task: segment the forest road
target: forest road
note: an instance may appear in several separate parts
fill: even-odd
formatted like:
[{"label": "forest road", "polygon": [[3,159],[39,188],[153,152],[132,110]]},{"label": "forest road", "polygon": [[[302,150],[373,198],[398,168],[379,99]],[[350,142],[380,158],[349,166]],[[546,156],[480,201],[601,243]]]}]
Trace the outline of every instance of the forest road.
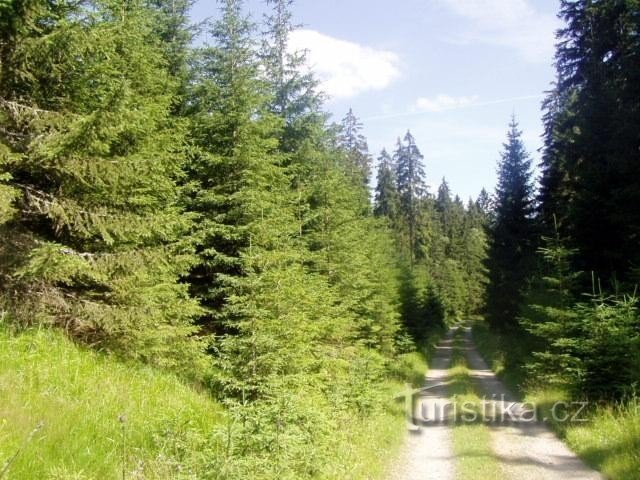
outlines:
[{"label": "forest road", "polygon": [[[451,429],[448,425],[435,423],[426,427],[416,427],[411,423],[409,433],[400,455],[392,467],[389,480],[451,480],[455,479],[455,473]],[[451,364],[453,345],[453,331],[450,331],[438,345],[431,361],[430,368],[425,377],[424,389],[416,394],[416,399],[438,405],[448,401],[447,385],[449,370]]]},{"label": "forest road", "polygon": [[[542,421],[531,421],[531,407],[517,402],[514,396],[489,368],[475,347],[469,327],[463,327],[464,333],[462,345],[476,391],[487,400],[485,424],[490,431],[491,449],[500,467],[501,478],[512,480],[605,480],[602,475],[586,466],[565,444],[556,437]],[[452,446],[452,439],[455,422],[441,421],[437,422],[420,422],[420,427],[411,429],[401,453],[391,470],[388,480],[452,480],[456,478],[456,458]],[[450,404],[446,385],[453,347],[453,331],[449,333],[438,346],[425,380],[425,388],[419,393],[420,401],[429,403],[428,412],[436,412],[438,404]]]}]

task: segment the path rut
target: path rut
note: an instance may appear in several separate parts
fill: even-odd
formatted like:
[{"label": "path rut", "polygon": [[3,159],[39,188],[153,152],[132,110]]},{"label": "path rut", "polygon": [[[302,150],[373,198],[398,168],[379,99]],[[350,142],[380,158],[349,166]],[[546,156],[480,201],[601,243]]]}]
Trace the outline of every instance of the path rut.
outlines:
[{"label": "path rut", "polygon": [[[402,453],[393,469],[390,480],[453,480],[455,476],[451,432],[449,426],[435,424],[427,427],[417,428],[411,428]],[[448,379],[448,370],[450,366],[453,343],[453,332],[450,332],[440,343],[437,347],[431,362],[431,367],[425,377],[425,390],[419,394],[420,399],[433,404],[445,403],[448,397],[446,383]]]},{"label": "path rut", "polygon": [[[603,480],[602,475],[588,467],[559,439],[541,422],[516,422],[490,425],[492,448],[507,479],[571,480]],[[465,330],[465,344],[467,361],[478,390],[488,397],[503,399],[507,405],[513,404],[512,411],[518,412],[526,409],[494,374],[476,349],[472,339],[470,327]]]}]

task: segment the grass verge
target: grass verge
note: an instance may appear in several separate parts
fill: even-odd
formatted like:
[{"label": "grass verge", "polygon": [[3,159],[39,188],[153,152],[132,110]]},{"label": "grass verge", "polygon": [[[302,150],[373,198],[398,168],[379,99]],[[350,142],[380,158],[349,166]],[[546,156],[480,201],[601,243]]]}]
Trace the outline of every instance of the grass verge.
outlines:
[{"label": "grass verge", "polygon": [[205,444],[211,431],[224,419],[222,408],[206,395],[195,391],[173,376],[136,365],[128,365],[75,345],[58,332],[51,330],[32,330],[17,334],[10,333],[0,325],[0,473],[0,478],[21,479],[92,479],[135,478],[189,478],[189,471],[195,465],[206,464],[207,458],[198,458],[201,445]]},{"label": "grass verge", "polygon": [[406,436],[406,421],[404,403],[392,400],[401,392],[405,392],[407,384],[417,387],[423,385],[428,361],[422,353],[413,352],[399,355],[391,367],[391,376],[381,385],[380,400],[386,407],[360,420],[345,420],[344,427],[336,432],[334,456],[320,477],[327,480],[343,479],[360,480],[386,479],[393,465],[391,459],[396,458],[402,447]]},{"label": "grass verge", "polygon": [[[481,423],[456,423],[452,431],[454,452],[457,459],[456,466],[457,478],[461,480],[484,478],[499,479],[503,478],[499,463],[491,448],[491,438],[489,429]],[[482,402],[470,376],[463,348],[463,332],[459,328],[454,337],[454,344],[452,360],[452,366],[449,373],[452,381],[449,387],[449,392],[456,405],[457,412],[463,411],[464,405],[475,405],[477,410]]]},{"label": "grass verge", "polygon": [[[540,417],[550,419],[549,425],[568,446],[590,466],[602,472],[606,478],[613,480],[640,480],[640,402],[637,398],[628,402],[611,405],[598,405],[579,412],[580,406],[576,404],[572,405],[571,400],[564,391],[556,389],[538,389],[527,394],[525,399],[538,406]],[[550,409],[559,402],[563,402],[560,417],[577,415],[574,421],[555,421]],[[564,409],[564,403],[569,406]]]},{"label": "grass verge", "polygon": [[[36,478],[60,480],[108,479],[231,479],[222,472],[228,462],[249,462],[249,458],[231,458],[225,448],[227,435],[228,417],[224,408],[205,393],[194,390],[174,376],[139,364],[128,364],[71,343],[61,331],[45,329],[11,332],[0,324],[0,479],[29,480]],[[289,464],[289,471],[298,472],[296,478],[369,480],[385,478],[389,459],[401,448],[406,433],[403,405],[392,400],[408,383],[422,384],[427,366],[424,357],[416,352],[399,356],[388,378],[380,382],[378,396],[381,406],[368,414],[336,418],[331,423],[314,425],[323,439],[331,438],[331,444],[321,446],[327,460],[318,464],[313,475]],[[294,459],[312,455],[317,445],[303,445]],[[266,452],[263,461],[273,461]]]}]

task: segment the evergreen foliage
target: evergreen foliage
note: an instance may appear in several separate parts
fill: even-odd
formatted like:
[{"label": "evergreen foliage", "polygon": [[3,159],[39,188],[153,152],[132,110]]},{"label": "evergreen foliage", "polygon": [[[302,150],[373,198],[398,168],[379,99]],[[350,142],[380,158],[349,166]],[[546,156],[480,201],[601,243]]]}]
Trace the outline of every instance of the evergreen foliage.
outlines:
[{"label": "evergreen foliage", "polygon": [[192,261],[190,250],[184,240],[193,220],[180,206],[180,187],[184,157],[181,147],[183,131],[170,115],[177,82],[168,74],[162,43],[155,33],[154,17],[146,7],[106,1],[75,3],[37,3],[14,10],[9,21],[14,27],[3,31],[0,90],[2,124],[1,149],[13,186],[21,192],[14,204],[19,213],[3,234],[2,258],[4,291],[13,293],[6,301],[20,306],[24,321],[44,320],[64,326],[71,334],[88,342],[152,363],[191,369],[200,353],[199,342],[194,339],[192,321],[201,310],[178,279]]},{"label": "evergreen foliage", "polygon": [[636,296],[623,294],[607,296],[594,288],[587,301],[578,302],[575,296],[581,274],[572,270],[571,257],[578,252],[567,247],[557,230],[555,237],[542,237],[545,245],[538,250],[544,261],[545,273],[540,280],[541,286],[530,293],[521,321],[525,329],[536,337],[534,361],[529,367],[536,377],[543,378],[547,382],[565,387],[574,397],[618,400],[632,395],[639,379],[637,369],[640,359],[640,338],[637,328],[640,323]]},{"label": "evergreen foliage", "polygon": [[562,233],[578,251],[574,258],[574,267],[580,270],[592,270],[605,281],[615,276],[620,282],[628,279],[631,268],[640,262],[637,246],[640,224],[640,191],[636,180],[640,174],[638,156],[640,145],[640,72],[637,66],[640,60],[640,40],[637,34],[640,24],[637,1],[613,1],[595,2],[587,0],[574,1],[562,0],[560,16],[567,25],[559,31],[556,57],[557,83],[545,102],[545,146],[543,154],[541,188],[541,209],[548,231],[552,231],[554,214]]},{"label": "evergreen foliage", "polygon": [[491,198],[486,190],[487,189],[482,188],[475,203],[478,210],[482,216],[486,219],[488,219],[493,207]]},{"label": "evergreen foliage", "polygon": [[371,157],[369,153],[366,139],[362,133],[361,133],[363,126],[350,108],[349,111],[342,121],[338,138],[338,146],[345,152],[346,158],[346,169],[356,182],[360,181],[363,185],[368,186],[371,174]]},{"label": "evergreen foliage", "polygon": [[393,159],[396,169],[396,176],[400,213],[406,227],[407,237],[406,247],[412,263],[419,253],[419,227],[421,223],[421,205],[427,194],[427,187],[425,181],[425,172],[422,162],[424,158],[416,144],[414,138],[408,130],[402,143],[398,138],[397,147]]},{"label": "evergreen foliage", "polygon": [[[471,201],[466,209],[458,196],[452,198],[450,189],[444,178],[435,199],[427,193],[423,167],[420,162],[421,156],[411,136],[404,145],[400,140],[393,159],[383,150],[379,159],[378,177],[373,214],[385,217],[394,230],[396,240],[408,265],[404,267],[402,288],[403,314],[407,330],[420,343],[434,330],[478,313],[484,305],[484,292],[487,272],[484,265],[487,240],[485,230],[489,216],[488,199],[481,196],[477,202]],[[405,163],[402,167],[406,180],[412,170],[417,173],[413,181],[403,187],[398,176],[401,167],[398,163],[401,159]],[[405,192],[404,214],[399,192],[402,187]],[[419,193],[412,202],[406,192],[412,190]],[[413,249],[408,246],[409,238],[413,238]],[[413,218],[413,231],[410,227]]]},{"label": "evergreen foliage", "polygon": [[[640,8],[636,1],[616,1],[562,0],[559,16],[566,24],[558,33],[556,60],[557,79],[544,104],[545,145],[542,154],[540,187],[537,213],[545,232],[537,259],[539,270],[531,270],[527,253],[534,244],[533,227],[527,162],[521,162],[520,189],[510,196],[521,201],[512,204],[511,224],[517,226],[509,232],[499,228],[504,215],[504,193],[508,191],[501,175],[495,209],[490,215],[490,284],[488,290],[488,311],[494,326],[503,328],[521,313],[519,337],[533,354],[533,361],[519,357],[520,364],[529,363],[529,370],[540,383],[560,385],[574,397],[612,400],[627,399],[635,394],[640,358],[638,346],[638,312],[634,281],[634,267],[638,262],[638,169],[639,129],[638,60],[640,45],[637,34]],[[527,286],[527,274],[531,281],[525,295],[508,303]],[[504,283],[507,279],[519,288],[509,290]],[[589,288],[591,292],[584,299],[579,295]],[[508,268],[514,272],[500,276]]]},{"label": "evergreen foliage", "polygon": [[[266,110],[266,86],[258,78],[258,63],[252,38],[253,26],[243,14],[241,1],[228,1],[221,4],[222,17],[212,28],[211,33],[216,43],[202,48],[196,55],[189,105],[191,156],[188,167],[189,179],[189,210],[198,214],[194,240],[199,263],[192,269],[189,280],[192,291],[210,311],[211,318],[206,322],[209,330],[221,329],[221,319],[214,317],[234,291],[237,278],[243,276],[248,270],[242,258],[243,252],[251,246],[268,246],[270,242],[278,243],[278,237],[287,235],[287,226],[275,219],[282,202],[286,203],[287,178],[277,151],[277,137],[281,122]],[[266,232],[267,238],[254,239],[263,221],[273,222],[274,232]],[[273,188],[274,195],[267,195],[268,188]],[[283,216],[288,208],[284,205]]]},{"label": "evergreen foliage", "polygon": [[374,209],[375,216],[383,216],[388,218],[390,222],[396,221],[399,213],[399,203],[395,173],[395,169],[391,157],[384,148],[378,158],[377,184],[375,188]]},{"label": "evergreen foliage", "polygon": [[305,52],[291,52],[288,47],[290,34],[298,27],[292,23],[292,15],[291,10],[294,0],[266,0],[267,5],[271,5],[272,10],[264,19],[265,30],[263,34],[260,57],[265,68],[270,89],[270,104],[272,112],[284,118],[288,134],[292,135],[299,126],[299,122],[310,114],[317,113],[321,107],[322,95],[316,91],[318,83],[311,72],[303,71],[306,58]]},{"label": "evergreen foliage", "polygon": [[84,0],[77,2],[0,2],[0,251],[1,319],[7,313],[13,326],[51,324],[62,328],[74,341],[176,373],[214,395],[226,409],[210,439],[197,438],[197,465],[186,465],[203,478],[354,478],[348,466],[325,462],[354,435],[390,417],[388,385],[424,347],[432,334],[480,308],[486,238],[482,231],[489,215],[483,198],[466,206],[446,189],[435,199],[428,194],[422,155],[409,131],[392,156],[381,151],[374,205],[369,197],[371,158],[358,116],[351,109],[340,125],[330,124],[313,74],[306,70],[304,54],[289,52],[289,36],[293,30],[290,0],[268,0],[261,39],[241,0],[220,0],[220,19],[204,26],[212,43],[195,46],[189,16],[190,0],[127,2],[112,0]]},{"label": "evergreen foliage", "polygon": [[515,118],[510,123],[507,138],[498,168],[498,184],[496,188],[494,213],[489,228],[489,249],[487,263],[489,274],[489,282],[487,290],[487,313],[490,324],[497,329],[517,327],[516,318],[528,278],[533,272],[536,235],[534,212],[531,162],[522,141]]}]

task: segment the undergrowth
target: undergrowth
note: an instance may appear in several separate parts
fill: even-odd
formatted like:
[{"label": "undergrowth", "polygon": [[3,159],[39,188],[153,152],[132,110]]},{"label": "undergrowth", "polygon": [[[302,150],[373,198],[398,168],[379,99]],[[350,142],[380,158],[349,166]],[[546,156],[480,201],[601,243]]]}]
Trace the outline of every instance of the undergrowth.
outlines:
[{"label": "undergrowth", "polygon": [[[426,370],[425,358],[419,353],[403,353],[390,367],[390,376],[381,380],[377,397],[381,405],[357,416],[345,411],[330,419],[324,418],[323,407],[312,402],[313,395],[309,395],[309,411],[319,411],[311,436],[316,443],[296,446],[294,438],[280,438],[290,446],[285,465],[273,465],[275,456],[272,451],[239,453],[241,445],[230,449],[229,440],[238,430],[227,410],[205,392],[184,383],[174,375],[135,363],[126,363],[72,343],[59,330],[33,329],[15,333],[0,325],[0,476],[2,480],[61,479],[241,479],[240,472],[256,471],[254,478],[303,478],[364,480],[384,478],[389,460],[401,446],[405,435],[403,407],[393,399],[408,383],[421,384]],[[315,459],[312,471],[308,467],[311,456]],[[275,471],[282,471],[281,477],[269,476]]]}]

